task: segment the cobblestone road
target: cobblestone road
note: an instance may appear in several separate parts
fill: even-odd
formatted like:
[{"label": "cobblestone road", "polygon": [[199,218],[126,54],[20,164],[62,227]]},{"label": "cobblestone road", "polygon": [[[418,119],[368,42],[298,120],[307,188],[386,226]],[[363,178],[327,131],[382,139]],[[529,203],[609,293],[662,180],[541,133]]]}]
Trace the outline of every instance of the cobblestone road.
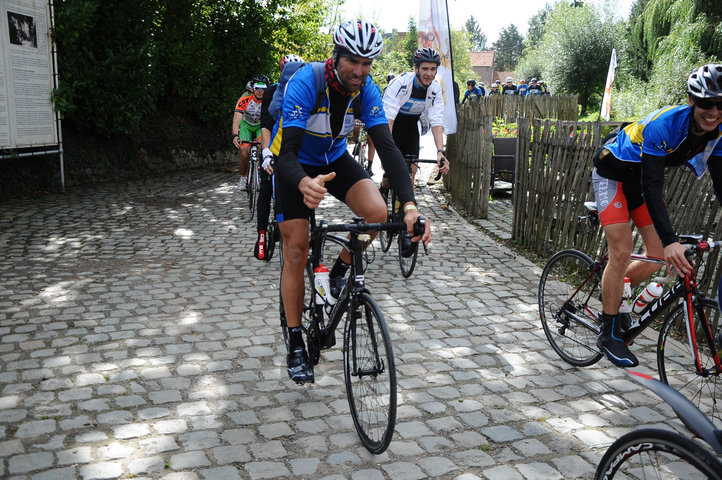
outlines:
[{"label": "cobblestone road", "polygon": [[[385,314],[393,338],[399,381],[399,413],[394,439],[386,453],[373,457],[360,444],[350,418],[344,389],[340,344],[324,353],[314,385],[298,386],[288,380],[283,363],[285,350],[278,325],[278,263],[264,264],[251,257],[255,228],[246,221],[245,196],[235,189],[236,176],[220,171],[192,171],[152,180],[106,186],[38,199],[0,203],[0,478],[41,480],[134,478],[207,479],[323,478],[328,479],[530,479],[589,478],[608,443],[638,424],[670,423],[672,412],[606,362],[582,370],[569,367],[552,352],[539,325],[535,296],[540,268],[496,242],[443,205],[439,190],[417,189],[422,210],[432,218],[434,239],[429,257],[420,256],[416,272],[408,281],[401,278],[393,249],[386,255],[378,249],[366,277]],[[643,365],[655,365],[651,349],[637,346]],[[325,206],[320,215],[332,219],[344,217]]]}]

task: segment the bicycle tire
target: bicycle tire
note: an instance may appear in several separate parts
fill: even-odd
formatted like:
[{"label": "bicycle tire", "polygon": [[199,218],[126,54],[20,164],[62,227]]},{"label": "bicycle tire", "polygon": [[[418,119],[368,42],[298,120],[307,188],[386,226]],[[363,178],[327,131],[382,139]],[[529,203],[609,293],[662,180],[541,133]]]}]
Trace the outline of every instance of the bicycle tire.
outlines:
[{"label": "bicycle tire", "polygon": [[553,349],[565,362],[578,367],[589,366],[599,361],[603,356],[596,345],[596,341],[599,331],[598,313],[602,311],[601,300],[601,269],[589,276],[596,264],[585,254],[576,250],[569,249],[557,252],[546,264],[540,278],[538,296],[539,313],[545,334]]},{"label": "bicycle tire", "polygon": [[600,462],[595,473],[594,480],[611,480],[615,478],[632,479],[647,478],[682,479],[686,480],[699,479],[720,479],[722,465],[712,453],[696,442],[673,431],[654,428],[642,428],[628,433],[619,438],[607,449]]},{"label": "bicycle tire", "polygon": [[[671,311],[661,328],[657,345],[657,361],[660,380],[683,394],[716,423],[722,422],[722,414],[717,401],[722,398],[722,379],[716,374],[703,375],[698,373],[692,353],[684,304],[679,304]],[[693,300],[694,316],[694,330],[700,362],[703,368],[715,370],[715,357],[718,353],[713,337],[705,332],[704,325],[715,325],[720,316],[719,307],[714,300],[707,298],[698,298]],[[700,316],[704,314],[709,323],[702,321]]]},{"label": "bicycle tire", "polygon": [[258,192],[258,170],[254,162],[250,162],[250,165],[248,175],[248,193],[249,215],[249,221],[253,220],[255,214]]},{"label": "bicycle tire", "polygon": [[414,271],[418,255],[418,242],[412,242],[413,253],[408,257],[404,257],[402,253],[402,247],[405,236],[405,232],[399,232],[398,237],[398,256],[401,272],[404,278],[409,278]]},{"label": "bicycle tire", "polygon": [[317,365],[320,359],[321,345],[321,338],[318,321],[323,322],[323,305],[317,304],[316,299],[314,275],[312,263],[308,262],[306,266],[307,286],[309,295],[306,299],[302,315],[302,321],[306,335],[306,346],[309,360],[313,365]]},{"label": "bicycle tire", "polygon": [[[395,202],[395,193],[392,189],[388,189],[385,194],[381,193],[387,207],[387,222],[393,222],[394,214],[392,207]],[[382,251],[384,252],[388,252],[392,243],[394,232],[389,230],[383,230],[379,232],[379,239]]]},{"label": "bicycle tire", "polygon": [[390,336],[382,313],[374,299],[367,292],[361,292],[353,299],[351,308],[347,309],[343,343],[344,375],[348,401],[355,428],[363,444],[371,453],[380,454],[387,449],[391,441],[395,425],[397,405],[397,384],[395,366]]},{"label": "bicycle tire", "polygon": [[276,245],[275,237],[277,225],[274,221],[270,221],[266,228],[266,250],[264,258],[265,262],[270,262],[273,256],[275,249],[275,243]]}]

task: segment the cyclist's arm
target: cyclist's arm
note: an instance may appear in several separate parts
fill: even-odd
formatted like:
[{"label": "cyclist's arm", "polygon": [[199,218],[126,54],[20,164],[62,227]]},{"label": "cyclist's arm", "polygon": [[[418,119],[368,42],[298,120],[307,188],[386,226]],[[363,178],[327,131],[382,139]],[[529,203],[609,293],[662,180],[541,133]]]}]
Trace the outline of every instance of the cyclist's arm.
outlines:
[{"label": "cyclist's arm", "polygon": [[293,183],[297,186],[306,175],[305,171],[298,160],[298,151],[300,150],[305,132],[304,128],[296,127],[287,127],[283,129],[283,139],[277,163],[277,174]]},{"label": "cyclist's arm", "polygon": [[239,111],[235,111],[233,117],[231,133],[234,135],[232,141],[235,147],[240,147],[240,139],[238,135],[239,133],[240,123],[242,119],[242,115]]},{"label": "cyclist's arm", "polygon": [[446,174],[449,170],[449,162],[445,155],[443,151],[444,147],[443,142],[443,126],[432,126],[431,128],[432,134],[437,151],[437,156],[436,154],[437,162],[440,164],[442,158],[446,160],[443,166],[440,165],[439,169],[442,173],[442,174]]},{"label": "cyclist's arm", "polygon": [[381,160],[384,169],[388,176],[392,186],[397,193],[401,203],[404,204],[411,202],[415,203],[413,190],[409,173],[402,155],[394,142],[389,129],[385,124],[380,124],[368,129],[367,133],[371,138]]}]

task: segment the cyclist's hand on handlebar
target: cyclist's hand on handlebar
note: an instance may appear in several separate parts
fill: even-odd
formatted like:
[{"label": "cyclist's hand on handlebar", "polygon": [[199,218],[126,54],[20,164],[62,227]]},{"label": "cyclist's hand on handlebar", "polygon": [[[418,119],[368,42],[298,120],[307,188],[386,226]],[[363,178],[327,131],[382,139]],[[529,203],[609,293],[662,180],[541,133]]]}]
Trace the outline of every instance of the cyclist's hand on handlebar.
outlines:
[{"label": "cyclist's hand on handlebar", "polygon": [[[406,224],[408,233],[412,236],[411,240],[415,242],[422,241],[426,247],[431,241],[431,233],[430,220],[426,217],[422,215],[416,210],[411,209],[405,214],[404,221]],[[416,235],[414,229],[415,224],[419,218],[420,217],[425,218],[424,231],[422,235]]]},{"label": "cyclist's hand on handlebar", "polygon": [[692,271],[694,262],[689,262],[685,255],[687,249],[677,241],[664,247],[664,258],[668,272],[672,272],[671,268],[673,267],[675,272],[679,275],[683,276]]},{"label": "cyclist's hand on handlebar", "polygon": [[448,158],[445,157],[445,155],[441,154],[437,160],[437,164],[439,165],[439,172],[444,175],[446,175],[449,171],[449,162]]},{"label": "cyclist's hand on handlebar", "polygon": [[264,148],[262,152],[263,160],[261,167],[269,174],[273,174],[273,169],[271,163],[273,159],[273,155],[269,148]]},{"label": "cyclist's hand on handlebar", "polygon": [[304,198],[304,204],[309,208],[313,209],[317,208],[323,199],[327,190],[324,185],[328,181],[332,180],[336,175],[335,171],[324,175],[319,175],[313,178],[307,176],[302,179],[299,184],[298,187]]},{"label": "cyclist's hand on handlebar", "polygon": [[236,135],[235,135],[232,140],[232,143],[235,148],[240,149],[240,138]]}]

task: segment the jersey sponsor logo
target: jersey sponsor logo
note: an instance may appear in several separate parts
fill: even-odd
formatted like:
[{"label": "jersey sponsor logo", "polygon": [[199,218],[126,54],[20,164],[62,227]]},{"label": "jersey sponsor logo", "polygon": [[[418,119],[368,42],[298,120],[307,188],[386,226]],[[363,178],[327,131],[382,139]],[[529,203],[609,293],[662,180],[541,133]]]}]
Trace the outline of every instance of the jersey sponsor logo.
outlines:
[{"label": "jersey sponsor logo", "polygon": [[615,208],[620,209],[623,207],[622,202],[616,201],[618,202],[614,202],[614,204],[613,204]]},{"label": "jersey sponsor logo", "polygon": [[381,116],[382,116],[382,111],[380,107],[378,106],[373,106],[370,110],[368,114],[370,118],[377,118]]},{"label": "jersey sponsor logo", "polygon": [[303,115],[303,111],[300,105],[295,105],[291,112],[286,116],[290,119],[294,119],[301,118]]}]

